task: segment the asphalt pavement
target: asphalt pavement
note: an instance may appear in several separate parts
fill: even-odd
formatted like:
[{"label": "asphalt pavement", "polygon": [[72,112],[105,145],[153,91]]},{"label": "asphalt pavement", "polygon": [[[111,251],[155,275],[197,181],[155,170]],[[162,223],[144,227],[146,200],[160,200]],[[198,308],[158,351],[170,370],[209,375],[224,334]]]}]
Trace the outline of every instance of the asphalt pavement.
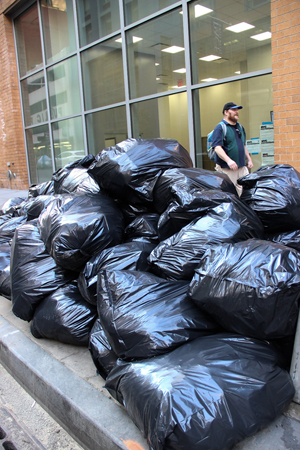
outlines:
[{"label": "asphalt pavement", "polygon": [[[4,368],[0,368],[0,394],[7,404],[0,404],[0,444],[11,438],[13,443],[16,430],[19,430],[19,436],[29,447],[15,443],[16,450],[33,450],[37,448],[50,450],[62,448],[76,450],[82,448],[88,450],[147,450],[148,446],[144,438],[128,416],[126,410],[110,396],[104,387],[104,381],[97,373],[93,362],[87,348],[74,346],[47,339],[36,339],[31,335],[30,324],[16,317],[11,311],[11,302],[4,297],[0,297],[0,362]],[[234,450],[300,450],[300,405],[292,401],[288,410],[265,429],[235,446]],[[27,191],[11,191],[7,189],[0,189],[0,208],[6,200],[15,197],[27,197]],[[28,392],[28,400],[24,401],[24,409],[28,411],[16,421],[19,411],[18,400]],[[27,392],[11,396],[13,382]],[[47,424],[43,429],[38,427],[39,419]],[[30,421],[30,415],[37,411],[37,418]],[[1,427],[7,435],[1,439]],[[9,428],[7,423],[13,423],[16,428]]]}]

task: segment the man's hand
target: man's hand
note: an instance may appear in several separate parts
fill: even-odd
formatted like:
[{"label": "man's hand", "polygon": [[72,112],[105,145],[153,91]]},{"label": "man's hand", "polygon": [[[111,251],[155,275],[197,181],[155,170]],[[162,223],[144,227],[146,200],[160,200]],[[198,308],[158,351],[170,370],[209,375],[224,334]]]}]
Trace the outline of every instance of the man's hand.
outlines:
[{"label": "man's hand", "polygon": [[238,166],[237,165],[233,160],[229,160],[227,163],[227,164],[231,170],[235,171],[238,170]]},{"label": "man's hand", "polygon": [[251,159],[252,158],[248,159],[248,164],[247,164],[249,169],[253,168],[253,163]]}]

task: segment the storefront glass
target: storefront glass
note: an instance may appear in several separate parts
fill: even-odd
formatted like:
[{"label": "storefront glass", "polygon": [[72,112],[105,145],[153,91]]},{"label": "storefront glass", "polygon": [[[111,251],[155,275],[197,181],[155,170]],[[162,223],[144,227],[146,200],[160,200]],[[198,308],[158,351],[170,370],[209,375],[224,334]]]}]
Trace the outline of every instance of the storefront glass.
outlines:
[{"label": "storefront glass", "polygon": [[39,124],[48,120],[47,110],[46,95],[44,75],[43,71],[38,73],[21,81],[21,86],[24,114],[25,125],[27,126]]},{"label": "storefront glass", "polygon": [[83,135],[82,120],[80,116],[75,118],[69,119],[53,123],[52,126],[52,134],[54,146],[55,163],[56,170],[64,166],[69,163],[82,158],[85,156],[84,146],[83,139]]},{"label": "storefront glass", "polygon": [[53,173],[53,169],[51,152],[51,148],[49,136],[49,130],[48,125],[42,125],[42,126],[31,128],[26,130],[27,154],[28,154],[29,170],[30,174],[31,184],[38,184],[50,180]]},{"label": "storefront glass", "polygon": [[125,21],[126,25],[130,24],[143,18],[154,13],[175,3],[176,3],[176,0],[153,0],[149,1],[141,0],[124,0]]}]

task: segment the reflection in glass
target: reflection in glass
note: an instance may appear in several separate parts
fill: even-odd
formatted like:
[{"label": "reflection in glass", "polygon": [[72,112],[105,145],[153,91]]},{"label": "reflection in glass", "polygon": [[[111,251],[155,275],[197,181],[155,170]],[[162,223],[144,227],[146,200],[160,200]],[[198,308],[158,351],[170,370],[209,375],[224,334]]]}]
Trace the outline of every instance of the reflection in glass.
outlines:
[{"label": "reflection in glass", "polygon": [[41,41],[39,25],[37,5],[34,5],[15,21],[16,40],[20,75],[21,77],[33,71],[42,67],[43,62],[42,58]]},{"label": "reflection in glass", "polygon": [[125,106],[119,107],[97,112],[86,116],[87,131],[88,137],[88,153],[96,155],[106,147],[113,146],[128,138],[127,132],[126,113]]},{"label": "reflection in glass", "polygon": [[187,103],[187,93],[180,93],[140,102],[133,104],[131,108],[133,129],[133,138],[151,139],[161,137],[159,138],[175,139],[189,152],[189,141]]},{"label": "reflection in glass", "polygon": [[82,121],[81,117],[77,117],[71,119],[60,121],[52,124],[52,128],[54,147],[55,160],[55,164],[56,170],[62,167],[71,162],[75,161],[84,157],[85,155],[84,149],[83,134]]},{"label": "reflection in glass", "polygon": [[100,44],[96,45],[82,53],[82,67],[84,88],[85,108],[87,110],[120,102],[125,100],[124,82],[122,56],[122,50],[119,43],[115,41],[120,37],[116,37]]},{"label": "reflection in glass", "polygon": [[234,8],[224,8],[223,0],[207,0],[200,3],[206,8],[201,10],[198,1],[190,2],[189,7],[191,42],[192,80],[194,84],[212,81],[245,73],[270,68],[271,66],[271,35],[270,0],[259,2],[257,7],[246,7],[244,1],[236,1]]},{"label": "reflection in glass", "polygon": [[149,1],[141,0],[125,0],[124,3],[125,17],[125,21],[126,25],[130,24],[136,21],[156,12],[177,2],[174,0],[153,0]]},{"label": "reflection in glass", "polygon": [[42,0],[41,3],[42,8],[41,9],[44,35],[45,48],[47,63],[49,64],[68,55],[76,50],[75,34],[74,21],[73,4],[72,0]]},{"label": "reflection in glass", "polygon": [[186,85],[185,52],[184,53],[183,30],[182,16],[179,9],[176,10],[148,22],[127,32],[126,37],[128,49],[128,60],[130,91],[130,97],[135,98],[175,89]]},{"label": "reflection in glass", "polygon": [[119,0],[77,0],[78,16],[80,40],[80,45],[84,46],[120,29],[119,4]]},{"label": "reflection in glass", "polygon": [[49,134],[49,130],[48,125],[44,125],[32,128],[26,130],[26,136],[28,153],[28,157],[30,176],[30,184],[38,184],[50,180],[52,176],[53,172],[52,159],[51,154]]},{"label": "reflection in glass", "polygon": [[43,72],[39,72],[32,76],[21,81],[21,86],[23,105],[25,122],[25,126],[35,125],[44,122],[48,120],[46,97],[45,85],[44,76]]},{"label": "reflection in glass", "polygon": [[[256,77],[208,87],[195,91],[194,104],[196,152],[197,167],[202,167],[209,170],[214,170],[215,163],[209,160],[206,149],[207,139],[207,135],[223,118],[222,110],[225,103],[232,101],[244,107],[239,112],[239,121],[245,128],[247,141],[256,138],[260,138],[260,127],[263,122],[270,121],[270,113],[273,109],[272,75],[263,75],[265,76]],[[253,171],[258,169],[262,164],[262,155],[260,147],[252,156],[254,166]],[[248,149],[251,154],[250,146]]]},{"label": "reflection in glass", "polygon": [[51,113],[51,119],[60,118],[80,113],[81,109],[80,98],[78,74],[77,57],[72,57],[48,69],[48,77],[50,101]]}]

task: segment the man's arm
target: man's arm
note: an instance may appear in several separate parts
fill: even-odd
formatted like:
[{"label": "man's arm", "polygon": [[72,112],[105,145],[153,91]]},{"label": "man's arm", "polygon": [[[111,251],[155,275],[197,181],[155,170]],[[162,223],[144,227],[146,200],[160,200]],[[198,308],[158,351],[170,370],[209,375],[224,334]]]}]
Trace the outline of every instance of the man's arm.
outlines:
[{"label": "man's arm", "polygon": [[253,167],[253,163],[250,155],[246,146],[244,146],[245,148],[245,154],[248,164],[247,164],[250,169]]},{"label": "man's arm", "polygon": [[[221,146],[216,146],[214,149],[218,156],[224,161],[225,161],[230,169],[235,171],[238,170],[238,167],[236,163],[229,157]],[[251,162],[252,164],[252,161]]]}]

